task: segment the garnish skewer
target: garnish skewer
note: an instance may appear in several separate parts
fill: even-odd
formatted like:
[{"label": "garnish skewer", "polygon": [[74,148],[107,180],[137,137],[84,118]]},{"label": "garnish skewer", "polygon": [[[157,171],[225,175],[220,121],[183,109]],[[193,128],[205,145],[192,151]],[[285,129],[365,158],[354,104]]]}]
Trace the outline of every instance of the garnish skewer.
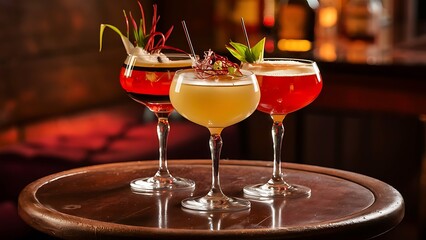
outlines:
[{"label": "garnish skewer", "polygon": [[183,19],[182,24],[186,38],[192,54],[195,61],[196,60],[197,60],[195,52],[193,47],[192,42],[190,38],[189,32],[187,27],[186,24],[185,19],[184,21]]},{"label": "garnish skewer", "polygon": [[243,17],[241,17],[241,23],[244,34],[246,41],[248,49],[252,49],[251,48],[249,40],[248,35],[245,25],[245,23]]}]

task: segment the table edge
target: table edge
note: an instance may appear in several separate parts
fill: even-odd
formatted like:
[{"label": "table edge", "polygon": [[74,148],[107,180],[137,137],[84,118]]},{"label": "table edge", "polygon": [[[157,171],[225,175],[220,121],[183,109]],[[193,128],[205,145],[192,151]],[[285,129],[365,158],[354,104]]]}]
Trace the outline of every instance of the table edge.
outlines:
[{"label": "table edge", "polygon": [[[231,237],[244,236],[256,238],[260,236],[265,237],[266,233],[272,238],[280,236],[285,233],[287,238],[309,236],[317,231],[322,233],[314,239],[321,239],[331,235],[338,236],[340,232],[348,240],[348,232],[356,233],[357,240],[364,233],[359,230],[369,229],[371,233],[365,233],[366,237],[374,237],[370,234],[378,235],[392,229],[402,221],[405,209],[404,201],[400,193],[390,185],[381,181],[362,174],[336,169],[318,166],[293,163],[283,163],[283,168],[329,175],[359,184],[368,189],[374,194],[376,200],[370,207],[353,215],[333,221],[325,222],[318,228],[318,224],[305,226],[303,233],[295,231],[292,227],[274,229],[238,230],[227,230],[213,231],[186,229],[179,229],[178,233],[190,238],[207,238],[215,236]],[[157,160],[112,163],[76,168],[56,173],[39,179],[29,184],[21,191],[18,201],[18,213],[26,223],[35,228],[50,235],[58,236],[53,227],[50,231],[45,228],[52,223],[45,220],[52,214],[61,213],[65,217],[57,224],[65,224],[76,231],[74,224],[80,217],[68,215],[52,209],[43,208],[42,204],[38,201],[35,195],[37,189],[51,181],[71,175],[113,167],[132,167],[136,164],[147,165],[158,164]],[[111,223],[106,224],[126,231],[130,237],[168,237],[175,236],[176,230],[160,229]],[[221,164],[227,165],[268,166],[272,166],[272,162],[255,160],[221,160]],[[174,159],[169,161],[169,166],[184,165],[189,163],[193,165],[210,165],[212,160],[200,159]],[[86,229],[81,234],[95,233],[87,236],[96,236],[98,229],[94,228],[95,224],[102,221],[84,219],[88,224],[79,223],[79,229]],[[102,229],[106,235],[114,236],[114,232]],[[344,220],[350,218],[353,224],[347,224]],[[30,212],[38,214],[31,216]],[[368,210],[369,214],[363,215]]]}]

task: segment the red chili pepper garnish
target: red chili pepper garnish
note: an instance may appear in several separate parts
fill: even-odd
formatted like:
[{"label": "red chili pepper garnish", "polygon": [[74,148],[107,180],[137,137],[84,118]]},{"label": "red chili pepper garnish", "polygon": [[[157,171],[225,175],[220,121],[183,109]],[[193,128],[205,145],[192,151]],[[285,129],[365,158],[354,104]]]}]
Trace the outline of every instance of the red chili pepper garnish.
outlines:
[{"label": "red chili pepper garnish", "polygon": [[[144,49],[150,53],[158,53],[163,49],[167,49],[174,50],[180,52],[185,52],[177,48],[166,45],[166,42],[170,36],[172,31],[174,27],[172,25],[170,28],[165,34],[156,30],[157,25],[160,19],[158,15],[157,5],[153,3],[153,15],[152,19],[151,28],[147,34],[145,17],[144,10],[141,3],[138,0],[141,16],[139,27],[131,12],[129,12],[130,21],[133,27],[133,33],[135,41],[135,45]],[[127,29],[127,38],[129,38],[129,20],[125,12],[124,13]]]}]

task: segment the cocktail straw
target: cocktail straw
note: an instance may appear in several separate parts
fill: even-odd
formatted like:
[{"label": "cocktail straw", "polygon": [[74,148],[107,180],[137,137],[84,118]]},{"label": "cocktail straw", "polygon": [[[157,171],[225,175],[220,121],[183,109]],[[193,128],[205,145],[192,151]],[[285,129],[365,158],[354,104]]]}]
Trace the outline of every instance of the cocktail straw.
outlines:
[{"label": "cocktail straw", "polygon": [[250,50],[251,49],[248,36],[244,21],[244,20],[241,16],[241,23],[242,27],[245,37],[248,49]]},{"label": "cocktail straw", "polygon": [[192,54],[194,59],[195,61],[196,59],[196,55],[191,41],[188,30],[184,19],[182,22],[182,24],[185,34],[186,38]]}]

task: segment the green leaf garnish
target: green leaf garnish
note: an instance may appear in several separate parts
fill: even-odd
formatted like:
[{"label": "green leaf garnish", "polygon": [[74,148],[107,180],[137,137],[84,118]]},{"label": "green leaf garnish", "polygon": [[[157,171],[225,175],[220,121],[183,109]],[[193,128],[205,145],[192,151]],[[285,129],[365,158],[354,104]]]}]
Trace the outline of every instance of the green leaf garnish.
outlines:
[{"label": "green leaf garnish", "polygon": [[264,55],[264,49],[266,38],[263,38],[257,43],[256,44],[251,50],[254,56],[255,61],[259,61],[263,59]]},{"label": "green leaf garnish", "polygon": [[114,31],[122,37],[123,35],[120,30],[116,27],[112,25],[108,24],[101,24],[100,27],[100,43],[99,47],[100,45],[99,51],[103,50],[102,49],[102,44],[103,34],[106,27],[110,28],[111,29]]},{"label": "green leaf garnish", "polygon": [[240,68],[234,67],[228,67],[228,72],[230,75],[241,76],[242,76],[242,74],[239,69]]},{"label": "green leaf garnish", "polygon": [[263,59],[264,53],[265,38],[262,38],[254,47],[250,48],[243,44],[235,42],[230,41],[230,46],[226,46],[227,50],[235,57],[242,62],[255,63],[253,62],[259,61]]},{"label": "green leaf garnish", "polygon": [[231,54],[235,57],[242,62],[246,62],[246,56],[245,58],[246,51],[248,48],[248,47],[240,43],[232,42],[231,40],[230,45],[233,47],[227,46],[226,47]]}]

